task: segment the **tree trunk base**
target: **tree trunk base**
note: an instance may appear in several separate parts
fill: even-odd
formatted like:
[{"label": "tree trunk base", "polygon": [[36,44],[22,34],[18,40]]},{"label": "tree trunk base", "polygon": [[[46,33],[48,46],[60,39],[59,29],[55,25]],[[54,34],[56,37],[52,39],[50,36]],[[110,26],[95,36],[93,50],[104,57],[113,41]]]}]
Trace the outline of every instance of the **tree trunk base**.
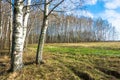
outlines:
[{"label": "tree trunk base", "polygon": [[21,71],[21,70],[24,66],[24,64],[21,64],[19,68],[14,67],[16,68],[11,67],[9,70],[9,72],[12,72]]},{"label": "tree trunk base", "polygon": [[45,64],[45,61],[43,60],[39,62],[36,62],[36,65],[40,65]]}]

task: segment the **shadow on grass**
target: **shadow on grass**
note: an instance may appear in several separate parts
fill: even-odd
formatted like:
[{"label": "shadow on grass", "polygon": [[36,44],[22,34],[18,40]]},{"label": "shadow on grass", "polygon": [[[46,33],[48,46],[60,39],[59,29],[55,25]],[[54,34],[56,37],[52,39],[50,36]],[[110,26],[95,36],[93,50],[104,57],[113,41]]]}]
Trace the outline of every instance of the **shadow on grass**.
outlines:
[{"label": "shadow on grass", "polygon": [[7,70],[6,65],[7,64],[1,63],[0,64],[0,70],[1,68],[0,72],[0,76],[1,76],[5,74],[10,73],[10,70]]},{"label": "shadow on grass", "polygon": [[114,76],[115,78],[120,79],[120,73],[116,71],[103,68],[99,67],[96,67],[97,69],[104,73],[108,75]]},{"label": "shadow on grass", "polygon": [[0,76],[4,75],[7,71],[0,71]]},{"label": "shadow on grass", "polygon": [[30,65],[35,64],[35,61],[30,61],[32,62],[25,62],[24,65],[26,66]]},{"label": "shadow on grass", "polygon": [[0,67],[5,67],[7,65],[1,62],[0,63]]},{"label": "shadow on grass", "polygon": [[71,66],[67,67],[77,76],[81,79],[84,80],[96,80],[88,74],[88,73],[80,71],[75,68]]},{"label": "shadow on grass", "polygon": [[41,65],[46,63],[44,61],[40,61],[42,62],[36,64],[36,62],[34,61],[30,62],[25,62],[24,65],[26,66],[35,64],[36,65]]},{"label": "shadow on grass", "polygon": [[[2,76],[6,74],[8,74],[14,72],[10,69],[11,68],[7,69],[7,65],[1,62],[0,63],[0,76]],[[34,61],[30,62],[25,62],[23,67],[24,69],[24,66],[28,66],[34,64],[36,62]]]}]

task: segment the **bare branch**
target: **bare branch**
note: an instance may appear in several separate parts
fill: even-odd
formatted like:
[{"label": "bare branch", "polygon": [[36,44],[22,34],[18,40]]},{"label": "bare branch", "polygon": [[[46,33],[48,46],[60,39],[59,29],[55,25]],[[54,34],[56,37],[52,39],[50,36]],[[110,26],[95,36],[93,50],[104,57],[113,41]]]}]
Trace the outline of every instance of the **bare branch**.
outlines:
[{"label": "bare branch", "polygon": [[60,1],[60,2],[53,7],[50,11],[47,16],[49,16],[53,10],[57,7],[63,2],[65,1],[63,0]]}]

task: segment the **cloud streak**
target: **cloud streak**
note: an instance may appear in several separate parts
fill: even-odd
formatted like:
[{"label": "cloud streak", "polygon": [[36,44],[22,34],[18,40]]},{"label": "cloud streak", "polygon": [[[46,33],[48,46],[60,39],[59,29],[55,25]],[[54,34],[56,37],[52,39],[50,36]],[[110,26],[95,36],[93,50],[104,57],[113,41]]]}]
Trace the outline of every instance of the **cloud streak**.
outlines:
[{"label": "cloud streak", "polygon": [[83,0],[85,1],[85,5],[95,5],[97,2],[97,0]]},{"label": "cloud streak", "polygon": [[93,18],[93,14],[87,11],[81,10],[76,10],[67,12],[65,13],[68,15],[74,14],[72,15],[76,16],[82,16],[89,17]]},{"label": "cloud streak", "polygon": [[115,9],[119,7],[120,7],[120,0],[104,0],[105,2],[105,8],[108,9]]}]

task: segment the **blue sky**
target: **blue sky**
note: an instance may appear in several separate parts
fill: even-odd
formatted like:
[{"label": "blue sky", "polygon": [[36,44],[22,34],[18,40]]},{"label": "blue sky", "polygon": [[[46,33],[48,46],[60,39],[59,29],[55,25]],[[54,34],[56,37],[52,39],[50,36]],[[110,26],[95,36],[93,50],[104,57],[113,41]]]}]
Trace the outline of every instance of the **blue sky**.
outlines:
[{"label": "blue sky", "polygon": [[104,5],[106,4],[102,1],[97,1],[96,4],[90,5],[86,5],[86,10],[92,13],[93,14],[97,14],[103,12],[105,9]]}]

